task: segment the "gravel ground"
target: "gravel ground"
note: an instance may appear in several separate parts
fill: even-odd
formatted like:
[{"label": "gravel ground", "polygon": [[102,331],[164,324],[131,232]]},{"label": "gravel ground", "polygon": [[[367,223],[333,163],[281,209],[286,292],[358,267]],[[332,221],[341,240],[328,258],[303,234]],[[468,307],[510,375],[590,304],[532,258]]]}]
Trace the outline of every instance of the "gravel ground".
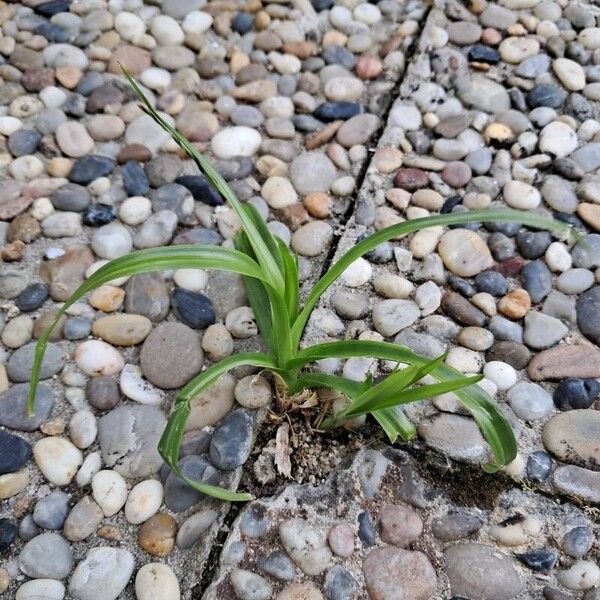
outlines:
[{"label": "gravel ground", "polygon": [[[600,504],[600,414],[597,410],[600,382],[600,9],[591,3],[542,0],[459,1],[260,1],[27,0],[0,4],[0,175],[4,183],[0,207],[0,590],[7,598],[96,600],[204,598],[214,600],[370,600],[600,598],[596,506]],[[519,457],[498,476],[482,474],[491,452],[473,421],[452,393],[405,408],[420,437],[400,450],[388,447],[370,421],[329,437],[310,430],[316,411],[283,415],[273,396],[272,381],[247,367],[236,369],[193,402],[180,464],[190,477],[260,495],[234,518],[229,506],[195,494],[164,466],[155,449],[176,391],[211,362],[261,345],[240,277],[190,268],[123,279],[101,287],[71,308],[47,348],[35,417],[28,417],[24,406],[35,341],[62,301],[104,262],[138,249],[193,242],[230,246],[238,219],[179,150],[141,111],[118,71],[122,63],[136,76],[157,108],[215,162],[240,199],[251,203],[298,256],[304,290],[360,237],[399,222],[433,214],[505,206],[559,219],[577,228],[579,241],[512,224],[484,223],[428,230],[383,245],[352,265],[322,299],[305,332],[306,344],[340,338],[394,341],[432,358],[449,349],[447,363],[466,374],[483,373],[482,387],[496,399],[519,437]],[[321,361],[315,368],[359,380],[394,368],[382,360]],[[276,432],[286,432],[290,423],[293,486],[275,468]]]}]

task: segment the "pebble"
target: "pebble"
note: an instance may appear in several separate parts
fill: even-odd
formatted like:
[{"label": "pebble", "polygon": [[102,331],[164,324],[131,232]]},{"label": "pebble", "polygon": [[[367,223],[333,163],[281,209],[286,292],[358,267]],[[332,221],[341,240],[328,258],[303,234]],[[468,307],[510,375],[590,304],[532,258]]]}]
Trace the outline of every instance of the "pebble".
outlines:
[{"label": "pebble", "polygon": [[7,427],[22,431],[35,431],[50,416],[54,403],[54,393],[50,387],[45,383],[41,383],[37,388],[35,402],[36,409],[34,416],[29,416],[27,409],[27,401],[29,388],[29,384],[17,384],[12,386],[0,394],[0,424]]},{"label": "pebble", "polygon": [[35,461],[45,477],[52,483],[57,486],[65,486],[71,482],[83,460],[83,456],[80,450],[67,440],[61,437],[56,436],[43,438],[36,443],[33,448],[33,453]]},{"label": "pebble", "polygon": [[400,597],[418,600],[426,600],[434,594],[437,586],[437,579],[435,571],[426,556],[420,552],[414,552],[389,546],[372,550],[363,561],[363,572],[367,590],[371,597],[380,598],[384,600],[393,600]]},{"label": "pebble", "polygon": [[600,422],[595,416],[595,411],[591,412],[584,410],[571,410],[554,416],[546,423],[543,433],[543,443],[547,450],[556,457],[565,462],[589,468],[593,468],[597,461],[598,451],[594,433]]},{"label": "pebble", "polygon": [[305,574],[313,576],[319,575],[328,567],[331,560],[331,552],[326,544],[325,536],[317,529],[313,527],[305,520],[298,518],[293,518],[282,522],[279,527],[279,536],[286,551],[295,563]]},{"label": "pebble", "polygon": [[379,523],[381,539],[386,542],[402,548],[405,548],[418,539],[422,532],[423,528],[423,524],[420,518],[413,510],[400,506],[384,505],[381,510],[379,516]]},{"label": "pebble", "polygon": [[124,365],[124,360],[120,353],[107,343],[97,340],[88,340],[79,345],[75,351],[74,358],[77,365],[85,374],[92,376],[97,376],[112,375],[120,372]]},{"label": "pebble", "polygon": [[127,496],[127,486],[125,480],[116,471],[108,470],[101,470],[92,477],[92,495],[94,499],[103,512],[105,516],[109,517],[119,512],[126,502]]},{"label": "pebble", "polygon": [[122,405],[103,416],[98,421],[98,439],[104,463],[107,467],[111,467],[124,477],[144,477],[158,472],[163,462],[157,450],[158,442],[166,424],[166,420],[162,411],[155,406],[135,405]]},{"label": "pebble", "polygon": [[251,413],[242,409],[233,411],[220,421],[214,431],[210,445],[210,458],[217,468],[228,470],[232,470],[244,464],[248,458],[252,449],[252,444],[254,432],[254,420]]},{"label": "pebble", "polygon": [[[499,600],[508,600],[518,594],[522,588],[521,580],[513,560],[509,556],[490,546],[472,542],[467,542],[452,546],[446,550],[447,568],[452,593],[459,596],[492,597],[496,596]],[[487,577],[477,577],[472,570],[466,567],[475,560]]]},{"label": "pebble", "polygon": [[528,421],[541,419],[548,415],[553,409],[553,404],[551,395],[538,384],[527,382],[521,382],[511,387],[507,393],[507,400],[516,415],[520,418]]},{"label": "pebble", "polygon": [[135,580],[135,587],[137,600],[180,600],[180,588],[178,580],[172,568],[162,563],[147,563],[141,567],[137,573]]},{"label": "pebble", "polygon": [[[153,384],[162,389],[171,389],[181,387],[200,371],[203,356],[199,338],[195,332],[185,325],[177,323],[163,323],[153,330],[144,342],[140,355],[140,366],[145,377]],[[181,352],[185,352],[189,359],[183,363],[178,359]]]},{"label": "pebble", "polygon": [[268,555],[269,556],[261,557],[257,562],[257,566],[265,573],[282,581],[290,581],[294,579],[296,572],[294,564],[286,554],[277,550]]},{"label": "pebble", "polygon": [[493,266],[493,260],[490,252],[487,246],[477,234],[467,229],[454,229],[444,234],[441,238],[438,247],[438,251],[446,267],[455,274],[464,277],[468,277],[476,275],[482,271]]},{"label": "pebble", "polygon": [[392,299],[384,300],[375,305],[372,316],[375,329],[385,337],[391,337],[395,335],[403,329],[413,324],[420,316],[421,312],[416,304],[410,300]]},{"label": "pebble", "polygon": [[19,568],[27,576],[33,578],[65,579],[71,571],[73,563],[73,553],[68,543],[57,533],[48,532],[40,534],[25,544],[20,553],[18,559]]},{"label": "pebble", "polygon": [[0,475],[17,471],[24,466],[32,455],[31,445],[27,441],[20,437],[5,431],[0,431]]},{"label": "pebble", "polygon": [[[178,477],[175,473],[171,472],[167,478],[165,485],[165,505],[175,512],[182,512],[196,504],[203,498],[203,494],[190,486],[184,481]],[[219,481],[219,477],[214,467],[204,458],[200,456],[185,456],[179,462],[179,466],[183,474],[189,479],[213,485],[218,485]]]},{"label": "pebble", "polygon": [[33,513],[33,519],[36,525],[42,528],[50,530],[57,530],[62,528],[68,513],[68,509],[69,498],[68,494],[59,490],[54,490],[36,503]]},{"label": "pebble", "polygon": [[262,141],[261,135],[256,130],[243,126],[236,126],[223,129],[214,136],[211,141],[211,148],[216,157],[224,160],[233,158],[239,156],[253,156],[258,150]]},{"label": "pebble", "polygon": [[134,557],[129,551],[121,548],[104,547],[100,546],[88,550],[83,560],[77,565],[69,582],[68,591],[75,598],[85,599],[97,597],[97,591],[101,589],[103,600],[116,600],[124,590],[134,570]]},{"label": "pebble", "polygon": [[49,600],[63,600],[65,593],[65,587],[61,582],[51,579],[35,579],[27,582],[21,585],[18,589],[15,596],[15,600],[35,600],[41,598]]},{"label": "pebble", "polygon": [[230,581],[237,597],[241,600],[267,600],[272,596],[273,590],[271,584],[264,578],[250,571],[236,568],[230,573]]},{"label": "pebble", "polygon": [[129,492],[125,506],[125,517],[129,523],[138,524],[142,523],[158,512],[163,500],[163,486],[159,481],[153,480],[146,480],[139,483]]},{"label": "pebble", "polygon": [[75,542],[84,540],[94,534],[104,518],[104,514],[102,510],[94,500],[89,496],[83,496],[71,510],[64,524],[64,534],[67,539]]},{"label": "pebble", "polygon": [[153,556],[166,556],[170,554],[174,548],[177,529],[177,524],[173,517],[165,513],[160,513],[149,518],[138,531],[138,545],[145,551]]}]

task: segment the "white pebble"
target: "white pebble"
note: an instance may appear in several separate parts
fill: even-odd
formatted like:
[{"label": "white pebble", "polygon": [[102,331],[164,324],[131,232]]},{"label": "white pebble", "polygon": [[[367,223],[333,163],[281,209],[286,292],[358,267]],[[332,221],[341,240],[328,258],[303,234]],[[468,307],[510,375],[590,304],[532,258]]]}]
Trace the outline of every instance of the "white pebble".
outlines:
[{"label": "white pebble", "polygon": [[178,580],[174,572],[168,565],[161,563],[148,563],[140,568],[135,579],[135,588],[137,600],[180,600],[180,592]]},{"label": "white pebble", "polygon": [[95,474],[101,470],[102,463],[101,460],[101,454],[98,450],[97,452],[93,452],[87,455],[77,473],[75,480],[79,487],[84,487],[90,484]]},{"label": "white pebble", "polygon": [[52,579],[34,579],[27,582],[20,586],[16,592],[15,600],[63,600],[65,593],[65,587],[62,582]]},{"label": "white pebble", "polygon": [[570,568],[563,570],[559,570],[557,574],[558,581],[565,587],[572,590],[586,590],[594,586],[600,579],[600,570],[596,564],[590,561],[582,560],[577,560]]},{"label": "white pebble", "polygon": [[142,404],[153,405],[157,405],[161,403],[163,399],[161,391],[155,387],[143,378],[141,368],[132,364],[126,364],[122,369],[119,382],[120,388],[125,396],[133,400]]},{"label": "white pebble", "polygon": [[372,273],[372,266],[368,261],[361,257],[360,257],[349,266],[341,275],[341,279],[344,284],[349,287],[359,287],[365,284],[370,280]]},{"label": "white pebble", "polygon": [[63,486],[69,484],[75,475],[79,466],[83,460],[83,456],[80,450],[73,445],[69,440],[56,436],[44,438],[38,441],[34,446],[33,452],[35,461],[45,477],[52,483],[57,486]]},{"label": "white pebble", "polygon": [[510,365],[501,361],[491,361],[485,365],[483,372],[486,378],[487,378],[495,384],[499,390],[507,390],[515,384],[517,380],[517,374],[514,368]]},{"label": "white pebble", "polygon": [[185,269],[179,269],[174,272],[173,279],[178,286],[191,291],[197,292],[201,292],[205,289],[208,282],[208,276],[205,270],[199,269],[187,268]]},{"label": "white pebble", "polygon": [[142,523],[158,512],[163,499],[163,487],[160,481],[150,479],[141,482],[134,486],[128,496],[125,506],[125,515],[126,519],[129,523],[136,524]]},{"label": "white pebble", "polygon": [[572,265],[572,259],[566,246],[560,242],[553,242],[547,249],[545,255],[545,261],[550,269],[555,272],[563,272],[569,270]]},{"label": "white pebble", "polygon": [[119,208],[119,217],[125,224],[134,226],[142,223],[148,219],[152,213],[152,205],[149,199],[141,196],[136,196],[126,199]]},{"label": "white pebble", "polygon": [[127,497],[127,486],[125,481],[121,475],[115,471],[111,470],[102,470],[95,474],[92,480],[92,496],[102,510],[105,516],[109,517],[117,513],[125,504]]},{"label": "white pebble", "polygon": [[124,364],[123,358],[119,352],[107,343],[97,340],[89,340],[82,343],[75,351],[74,356],[75,362],[80,369],[85,373],[91,376],[118,374],[123,368]]},{"label": "white pebble", "polygon": [[192,11],[187,14],[184,19],[182,25],[184,32],[189,33],[204,33],[210,28],[213,22],[213,18],[210,14],[200,11]]},{"label": "white pebble", "polygon": [[93,444],[97,435],[97,420],[93,413],[87,410],[78,410],[71,418],[69,422],[69,435],[72,441],[78,448],[83,449],[87,448]]}]

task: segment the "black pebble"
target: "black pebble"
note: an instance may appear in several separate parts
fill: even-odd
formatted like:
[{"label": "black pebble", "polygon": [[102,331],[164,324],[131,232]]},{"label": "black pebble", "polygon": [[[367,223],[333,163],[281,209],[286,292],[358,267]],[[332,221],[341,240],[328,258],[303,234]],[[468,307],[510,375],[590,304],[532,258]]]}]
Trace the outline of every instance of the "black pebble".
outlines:
[{"label": "black pebble", "polygon": [[354,116],[365,112],[365,108],[363,104],[347,101],[339,101],[335,102],[326,102],[319,105],[313,112],[313,116],[322,121],[328,122],[338,120],[347,120]]},{"label": "black pebble", "polygon": [[500,55],[498,51],[488,46],[481,44],[476,44],[470,48],[468,55],[469,60],[477,62],[490,64],[494,64],[498,63],[500,59]]},{"label": "black pebble", "polygon": [[15,539],[17,535],[17,528],[12,520],[5,518],[0,518],[0,553],[6,549],[12,544]]},{"label": "black pebble", "polygon": [[31,446],[27,441],[20,437],[11,434],[5,431],[0,430],[0,475],[16,471],[26,464],[32,454]]},{"label": "black pebble", "polygon": [[16,306],[23,312],[31,312],[36,310],[45,302],[49,295],[49,290],[47,284],[38,283],[30,285],[17,296],[15,300]]},{"label": "black pebble", "polygon": [[369,511],[363,511],[358,516],[359,527],[358,534],[360,539],[364,546],[368,547],[374,545],[377,540],[377,534],[376,529]]},{"label": "black pebble", "polygon": [[51,0],[33,7],[36,13],[49,18],[57,14],[64,12],[68,12],[71,4],[71,0]]},{"label": "black pebble", "polygon": [[206,295],[181,288],[175,288],[172,297],[172,306],[175,316],[182,322],[195,329],[203,329],[214,323],[216,319],[213,305],[211,300]]},{"label": "black pebble", "polygon": [[190,191],[194,199],[210,206],[218,206],[224,204],[223,200],[220,195],[213,187],[205,177],[201,175],[187,175],[185,176],[181,176],[175,179],[175,182],[183,186]]},{"label": "black pebble", "polygon": [[528,458],[526,469],[529,479],[539,482],[545,481],[549,476],[553,468],[554,462],[550,455],[543,451],[535,451]]},{"label": "black pebble", "polygon": [[515,556],[532,570],[540,572],[547,572],[553,569],[556,563],[558,555],[555,551],[547,549],[536,549],[523,553],[516,553]]},{"label": "black pebble", "polygon": [[92,204],[86,208],[83,213],[83,224],[90,226],[99,226],[107,224],[114,220],[116,217],[116,210],[111,206],[100,204]]},{"label": "black pebble", "polygon": [[251,13],[245,12],[239,12],[232,18],[231,25],[233,30],[242,35],[252,30],[254,23],[254,18]]},{"label": "black pebble", "polygon": [[600,393],[600,383],[595,379],[591,379],[569,378],[559,383],[553,394],[553,399],[557,408],[563,411],[574,409],[585,409],[590,407],[594,402]]},{"label": "black pebble", "polygon": [[122,167],[123,186],[129,197],[136,196],[144,196],[150,189],[148,178],[142,166],[137,161],[129,161]]}]

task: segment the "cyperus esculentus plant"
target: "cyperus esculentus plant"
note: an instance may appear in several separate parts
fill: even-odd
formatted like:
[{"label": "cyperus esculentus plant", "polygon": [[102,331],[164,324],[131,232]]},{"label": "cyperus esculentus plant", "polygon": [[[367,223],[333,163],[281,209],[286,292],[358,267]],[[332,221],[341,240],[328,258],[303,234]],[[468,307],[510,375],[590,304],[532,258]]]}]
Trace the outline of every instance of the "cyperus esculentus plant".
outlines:
[{"label": "cyperus esculentus plant", "polygon": [[[466,377],[444,363],[444,355],[433,360],[419,356],[407,348],[388,342],[350,340],[319,344],[300,350],[300,341],[309,316],[321,296],[354,261],[384,242],[430,227],[489,221],[517,222],[535,227],[564,232],[566,226],[533,214],[511,210],[489,210],[437,215],[403,222],[389,227],[362,240],[330,267],[309,293],[301,308],[299,298],[299,284],[296,258],[281,240],[273,236],[253,206],[241,203],[211,163],[194,148],[189,141],[161,118],[128,73],[124,71],[125,76],[141,100],[143,109],[163,128],[196,163],[199,168],[238,216],[241,222],[241,231],[235,239],[235,249],[206,245],[184,245],[136,251],[112,261],[98,270],[79,287],[58,313],[54,321],[37,343],[29,396],[29,409],[33,411],[42,358],[49,337],[54,327],[69,306],[96,287],[118,278],[145,272],[184,268],[226,269],[243,276],[260,333],[268,351],[236,354],[209,367],[180,390],[159,446],[160,453],[171,468],[192,487],[211,496],[232,501],[249,500],[252,496],[192,481],[181,472],[178,465],[180,447],[191,400],[218,380],[224,373],[240,365],[251,365],[276,374],[292,394],[311,388],[331,388],[348,397],[349,403],[342,412],[329,415],[320,426],[326,430],[335,427],[350,418],[369,413],[378,421],[392,442],[399,436],[406,441],[417,435],[415,429],[401,409],[401,405],[453,391],[473,416],[494,453],[495,461],[483,467],[492,473],[516,457],[517,446],[511,427],[495,403],[477,383],[482,376]],[[369,357],[391,361],[408,366],[394,371],[376,385],[371,381],[360,383],[335,375],[312,372],[309,367],[314,360],[332,358]],[[437,383],[424,384],[422,380],[427,374]]]}]

